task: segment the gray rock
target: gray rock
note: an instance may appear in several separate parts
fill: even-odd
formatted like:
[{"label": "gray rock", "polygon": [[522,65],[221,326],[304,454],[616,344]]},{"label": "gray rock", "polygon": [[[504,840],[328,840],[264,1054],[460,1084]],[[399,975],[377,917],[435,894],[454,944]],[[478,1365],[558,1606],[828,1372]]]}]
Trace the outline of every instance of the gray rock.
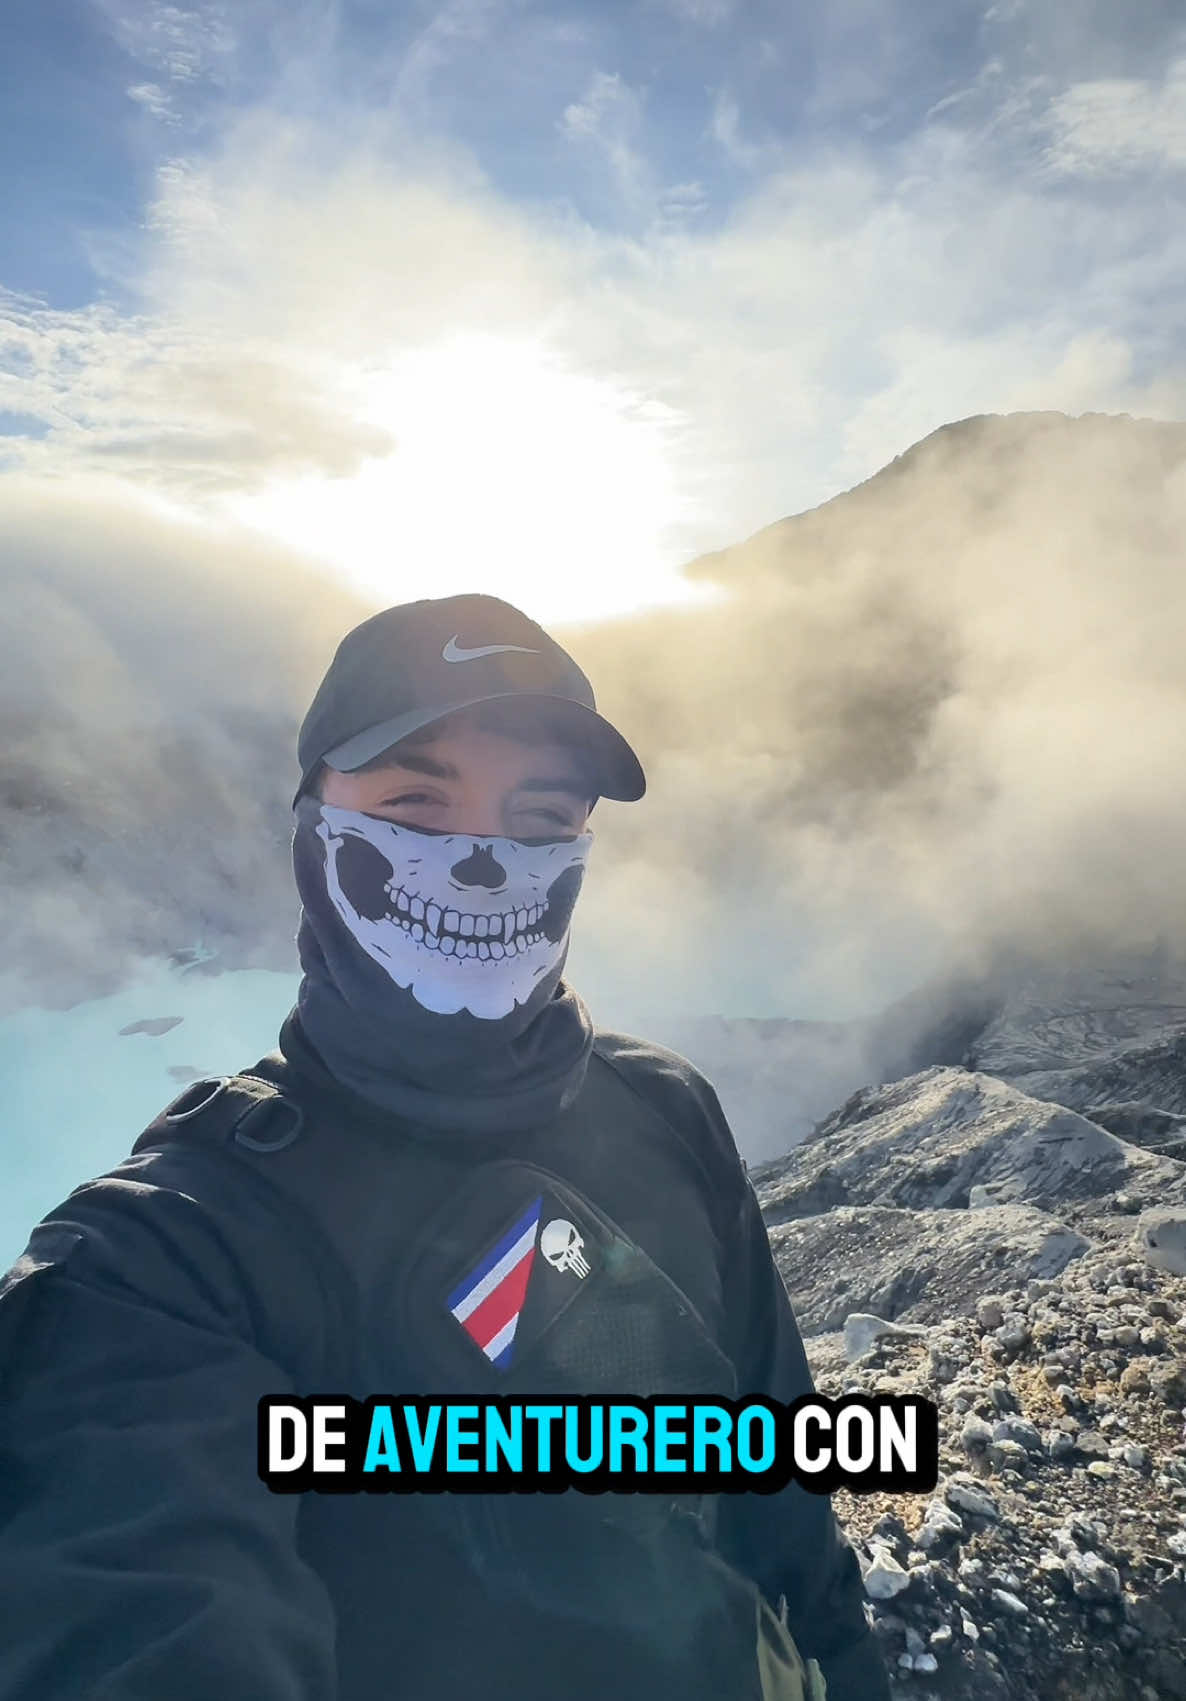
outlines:
[{"label": "gray rock", "polygon": [[916,1546],[927,1554],[935,1549],[952,1544],[963,1537],[964,1531],[962,1520],[954,1510],[941,1499],[936,1498],[929,1503],[924,1514],[924,1519],[915,1537]]},{"label": "gray rock", "polygon": [[1067,1569],[1075,1594],[1080,1597],[1095,1600],[1110,1600],[1120,1597],[1121,1585],[1118,1571],[1098,1554],[1092,1551],[1072,1551],[1067,1558]]},{"label": "gray rock", "polygon": [[993,1332],[993,1338],[1008,1354],[1017,1354],[1029,1343],[1031,1332],[1027,1319],[1021,1313],[1008,1313],[1001,1327]]},{"label": "gray rock", "polygon": [[1000,1516],[995,1497],[974,1477],[967,1473],[957,1472],[950,1477],[945,1486],[944,1492],[947,1503],[958,1510],[994,1521]]},{"label": "gray rock", "polygon": [[993,1439],[993,1429],[985,1420],[974,1414],[967,1418],[962,1428],[960,1437],[961,1443],[966,1451],[983,1451]]},{"label": "gray rock", "polygon": [[1020,1416],[1010,1415],[999,1420],[992,1429],[992,1439],[999,1442],[1006,1441],[1016,1443],[1032,1454],[1041,1455],[1044,1451],[1044,1444],[1040,1433],[1034,1425]]},{"label": "gray rock", "polygon": [[1004,1307],[1002,1301],[994,1296],[984,1296],[978,1302],[976,1308],[976,1319],[983,1330],[990,1331],[1000,1327],[1004,1320]]},{"label": "gray rock", "polygon": [[1007,1440],[1001,1441],[993,1440],[987,1450],[989,1460],[996,1470],[1012,1469],[1023,1473],[1027,1468],[1030,1455],[1026,1448],[1015,1442]]}]

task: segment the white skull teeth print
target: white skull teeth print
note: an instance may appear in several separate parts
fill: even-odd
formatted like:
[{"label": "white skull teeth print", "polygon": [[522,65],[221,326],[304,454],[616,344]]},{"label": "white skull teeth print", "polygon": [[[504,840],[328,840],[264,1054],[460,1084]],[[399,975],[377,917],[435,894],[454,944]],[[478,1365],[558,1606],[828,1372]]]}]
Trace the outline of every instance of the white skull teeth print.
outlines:
[{"label": "white skull teeth print", "polygon": [[369,956],[426,1009],[443,1015],[466,1009],[477,1018],[499,1019],[527,1000],[536,984],[562,957],[593,834],[585,833],[571,840],[533,845],[502,837],[429,833],[356,812],[323,805],[316,831],[325,845],[327,890],[342,921]]},{"label": "white skull teeth print", "polygon": [[529,909],[509,910],[504,913],[476,914],[452,908],[442,911],[440,906],[409,894],[392,881],[384,887],[400,925],[416,940],[449,954],[497,960],[506,955],[513,955],[545,938],[541,924],[546,907],[536,903]]}]

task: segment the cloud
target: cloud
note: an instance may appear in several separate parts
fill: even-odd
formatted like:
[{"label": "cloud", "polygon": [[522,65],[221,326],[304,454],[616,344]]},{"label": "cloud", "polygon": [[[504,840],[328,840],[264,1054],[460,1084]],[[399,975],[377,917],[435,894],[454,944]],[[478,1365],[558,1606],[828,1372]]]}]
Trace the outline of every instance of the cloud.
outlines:
[{"label": "cloud", "polygon": [[207,80],[220,81],[235,52],[237,40],[227,7],[214,3],[188,7],[164,4],[157,0],[92,0],[93,5],[125,52],[176,86]]},{"label": "cloud", "polygon": [[126,90],[127,97],[155,118],[168,123],[178,123],[178,117],[169,95],[159,83],[147,82],[131,85]]},{"label": "cloud", "polygon": [[651,0],[654,4],[684,25],[712,30],[718,29],[736,18],[737,0]]},{"label": "cloud", "polygon": [[742,133],[741,109],[735,96],[726,89],[720,89],[714,98],[708,132],[730,161],[748,171],[754,170],[761,166],[781,163],[783,150],[769,143],[760,144],[746,138]]},{"label": "cloud", "polygon": [[262,352],[230,334],[212,342],[197,329],[123,317],[107,306],[68,314],[0,294],[0,408],[37,420],[49,430],[36,437],[10,441],[9,455],[27,471],[60,477],[102,467],[168,495],[197,502],[218,492],[253,487],[267,477],[316,469],[339,478],[357,470],[367,458],[391,451],[391,438],[321,395],[316,371],[274,351]]},{"label": "cloud", "polygon": [[48,437],[8,447],[30,470],[105,465],[196,503],[300,475],[340,479],[397,450],[364,406],[373,377],[466,331],[534,347],[572,373],[651,400],[671,422],[666,451],[672,502],[663,548],[665,571],[698,548],[713,547],[856,481],[949,417],[1025,406],[1172,412],[1182,401],[1182,354],[1171,333],[1172,281],[1186,263],[1186,227],[1165,220],[1157,200],[1075,201],[1040,176],[1010,178],[976,131],[943,118],[878,156],[853,143],[802,161],[775,156],[725,212],[709,179],[671,179],[646,162],[644,100],[619,75],[597,72],[562,117],[564,139],[610,167],[621,202],[635,196],[629,230],[601,229],[563,203],[512,206],[459,150],[418,141],[365,112],[334,128],[256,108],[227,127],[218,151],[175,155],[160,166],[143,236],[112,282],[137,311],[106,305],[69,313],[8,301],[0,357],[0,407],[45,421]]},{"label": "cloud", "polygon": [[1102,79],[1075,83],[1052,98],[1044,123],[1050,136],[1045,157],[1052,172],[1069,176],[1121,177],[1148,170],[1186,170],[1186,56],[1169,63],[1161,79]]},{"label": "cloud", "polygon": [[654,194],[650,171],[638,149],[643,117],[643,102],[640,92],[626,84],[618,73],[607,73],[599,70],[594,73],[581,99],[566,106],[560,121],[560,131],[568,142],[580,146],[591,146],[603,158],[624,201],[633,206]]}]

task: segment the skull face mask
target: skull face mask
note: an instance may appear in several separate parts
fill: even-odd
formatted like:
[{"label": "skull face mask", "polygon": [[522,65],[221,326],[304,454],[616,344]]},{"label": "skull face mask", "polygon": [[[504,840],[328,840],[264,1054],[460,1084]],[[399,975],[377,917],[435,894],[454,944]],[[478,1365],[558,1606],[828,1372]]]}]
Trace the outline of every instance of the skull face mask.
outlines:
[{"label": "skull face mask", "polygon": [[303,907],[297,942],[303,974],[296,1010],[281,1034],[281,1049],[295,1062],[307,1042],[318,1066],[364,1097],[422,1127],[486,1134],[542,1123],[572,1101],[581,1085],[594,1037],[592,1018],[577,993],[562,980],[574,909],[593,835],[541,842],[434,832],[331,806],[305,794],[297,801],[292,863]]},{"label": "skull face mask", "polygon": [[325,847],[327,891],[344,926],[398,987],[409,991],[424,1009],[444,1016],[463,1010],[483,1020],[502,1019],[523,1003],[564,957],[571,918],[594,836],[587,832],[571,840],[539,843],[427,831],[324,804],[316,830]]}]

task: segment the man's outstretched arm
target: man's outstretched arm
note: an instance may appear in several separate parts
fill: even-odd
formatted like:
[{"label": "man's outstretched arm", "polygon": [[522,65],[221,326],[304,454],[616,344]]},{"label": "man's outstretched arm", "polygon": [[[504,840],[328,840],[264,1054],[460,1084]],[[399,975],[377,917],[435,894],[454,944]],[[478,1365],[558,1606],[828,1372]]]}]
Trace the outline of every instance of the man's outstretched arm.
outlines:
[{"label": "man's outstretched arm", "polygon": [[192,1199],[109,1178],[72,1196],[33,1237],[34,1257],[16,1265],[0,1300],[3,1390],[0,1405],[0,1593],[7,1630],[0,1640],[0,1701],[333,1701],[336,1691],[333,1612],[323,1584],[298,1554],[294,1530],[301,1497],[274,1495],[258,1480],[256,1456],[257,1401],[262,1394],[290,1391],[289,1378],[252,1343],[249,1308],[224,1248]]}]

